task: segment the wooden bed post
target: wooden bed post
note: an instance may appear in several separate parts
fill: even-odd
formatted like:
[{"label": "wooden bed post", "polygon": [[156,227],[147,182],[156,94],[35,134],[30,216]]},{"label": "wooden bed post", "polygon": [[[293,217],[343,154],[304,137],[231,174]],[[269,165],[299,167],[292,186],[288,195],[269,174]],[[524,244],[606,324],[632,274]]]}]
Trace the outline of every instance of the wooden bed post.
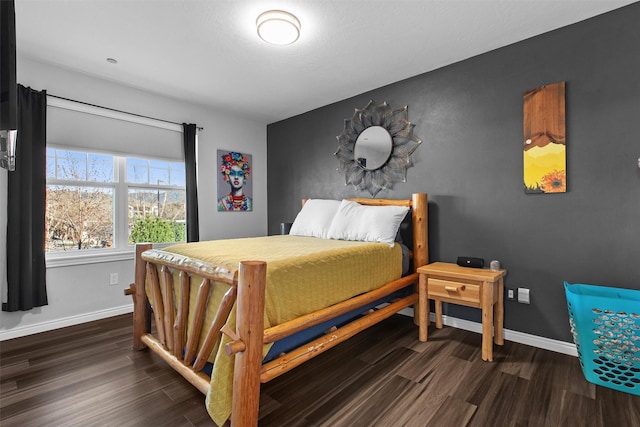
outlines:
[{"label": "wooden bed post", "polygon": [[[412,195],[412,215],[413,237],[413,249],[414,253],[413,262],[413,267],[415,273],[420,266],[427,265],[429,261],[428,242],[428,196],[424,193],[417,193]],[[428,301],[420,303],[420,300],[414,307],[414,323],[419,326],[419,341],[426,341],[429,314],[428,309]],[[416,291],[419,295],[422,291],[426,296],[426,283],[422,283],[422,274],[416,286]]]},{"label": "wooden bed post", "polygon": [[424,193],[417,193],[412,195],[412,218],[413,234],[414,238],[413,243],[414,259],[413,257],[414,271],[417,271],[417,268],[422,266],[428,264],[429,260],[428,245],[428,196]]},{"label": "wooden bed post", "polygon": [[[141,257],[142,252],[152,248],[152,244],[148,243],[136,243],[135,264],[135,274],[133,288],[134,309],[133,316],[133,350],[141,350],[147,347],[142,341],[141,338],[143,334],[150,332],[147,328],[149,313],[147,297],[145,289],[146,273],[146,262]],[[129,294],[127,289],[124,294]]]},{"label": "wooden bed post", "polygon": [[231,423],[232,427],[253,427],[258,425],[258,421],[260,394],[260,377],[263,357],[264,309],[266,274],[266,263],[261,261],[242,261],[239,268],[236,325],[238,340],[244,344],[244,350],[236,353],[235,358]]}]

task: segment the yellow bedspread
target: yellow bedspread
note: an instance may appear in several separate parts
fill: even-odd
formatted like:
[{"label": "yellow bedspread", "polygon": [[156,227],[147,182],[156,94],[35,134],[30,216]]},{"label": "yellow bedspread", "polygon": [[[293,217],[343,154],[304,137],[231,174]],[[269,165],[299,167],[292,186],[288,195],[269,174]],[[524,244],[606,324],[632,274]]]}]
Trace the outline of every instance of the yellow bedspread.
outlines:
[{"label": "yellow bedspread", "polygon": [[[198,259],[236,271],[241,260],[259,260],[267,262],[267,278],[265,296],[265,328],[279,324],[374,289],[401,276],[402,256],[400,246],[390,247],[386,244],[331,240],[297,236],[271,236],[263,237],[178,244],[168,247],[166,251]],[[207,411],[218,425],[222,425],[231,414],[233,374],[233,358],[225,354],[224,347],[228,339],[225,335],[212,355],[213,367],[210,390],[206,398]],[[217,305],[228,288],[225,284],[216,284],[210,297],[206,325],[211,323]],[[227,325],[235,331],[235,308],[230,315]],[[192,285],[190,300],[194,304],[197,287]]]}]

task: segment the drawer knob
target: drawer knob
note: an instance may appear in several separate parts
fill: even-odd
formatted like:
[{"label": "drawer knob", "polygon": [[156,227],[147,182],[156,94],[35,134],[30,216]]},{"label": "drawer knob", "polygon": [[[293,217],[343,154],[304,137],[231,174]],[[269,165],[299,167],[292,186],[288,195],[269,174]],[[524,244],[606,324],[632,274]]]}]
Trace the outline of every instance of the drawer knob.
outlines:
[{"label": "drawer knob", "polygon": [[455,292],[464,291],[465,287],[465,285],[460,285],[462,286],[445,286],[445,290],[448,292]]}]

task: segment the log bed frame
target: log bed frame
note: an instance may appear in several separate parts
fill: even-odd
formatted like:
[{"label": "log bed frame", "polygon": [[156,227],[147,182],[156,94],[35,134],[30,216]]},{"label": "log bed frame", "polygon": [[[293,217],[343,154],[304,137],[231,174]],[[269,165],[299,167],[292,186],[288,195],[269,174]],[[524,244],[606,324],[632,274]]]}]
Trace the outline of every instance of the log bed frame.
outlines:
[{"label": "log bed frame", "polygon": [[[209,269],[206,273],[196,265],[178,265],[169,261],[146,257],[144,252],[153,247],[148,243],[136,244],[135,281],[124,293],[133,296],[134,303],[133,324],[133,349],[140,350],[149,347],[206,396],[210,386],[210,377],[201,371],[208,359],[216,342],[222,332],[231,338],[225,349],[230,356],[235,355],[231,423],[234,427],[257,426],[261,385],[344,341],[359,332],[389,317],[407,307],[414,306],[415,321],[419,326],[419,341],[425,341],[428,322],[426,286],[419,282],[417,268],[428,263],[428,235],[427,194],[414,194],[410,200],[373,199],[355,198],[349,199],[364,205],[382,206],[391,205],[407,206],[411,208],[413,243],[411,254],[413,270],[411,274],[386,284],[372,291],[290,321],[265,329],[263,317],[266,275],[266,263],[261,261],[242,261],[236,274],[220,269]],[[392,302],[388,305],[365,314],[338,328],[334,328],[315,340],[263,364],[263,346],[373,302],[411,284],[415,286],[416,292]],[[232,286],[226,294],[199,350],[198,342],[204,322],[207,299],[214,282],[223,282]],[[187,337],[187,318],[189,311],[189,279],[192,274],[202,278],[197,297],[193,325]],[[145,289],[145,281],[149,283],[155,303],[153,314],[157,336],[151,334],[151,310]],[[162,296],[174,294],[173,272],[178,272],[180,295],[186,296],[177,301]],[[236,304],[236,332],[224,325],[234,304]]]}]

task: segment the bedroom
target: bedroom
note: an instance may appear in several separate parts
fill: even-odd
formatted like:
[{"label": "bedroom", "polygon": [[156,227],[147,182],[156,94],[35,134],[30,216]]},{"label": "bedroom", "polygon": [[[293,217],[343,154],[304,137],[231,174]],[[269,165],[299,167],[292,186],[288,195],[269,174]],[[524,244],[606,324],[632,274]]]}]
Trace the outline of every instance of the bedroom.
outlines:
[{"label": "bedroom", "polygon": [[[54,94],[152,116],[196,123],[202,127],[200,154],[203,159],[215,158],[217,148],[233,148],[254,155],[254,212],[243,214],[217,213],[211,206],[213,195],[200,192],[200,235],[206,239],[278,233],[279,223],[293,220],[302,197],[348,197],[362,195],[345,186],[343,176],[336,171],[335,137],[342,129],[344,119],[371,100],[409,106],[409,117],[424,142],[413,155],[414,166],[408,170],[407,182],[378,197],[405,197],[417,190],[430,193],[431,260],[453,261],[459,254],[499,260],[508,271],[507,286],[531,288],[531,305],[505,302],[506,340],[526,340],[562,352],[571,341],[562,289],[562,280],[626,287],[638,289],[639,226],[637,218],[640,207],[637,134],[640,92],[638,80],[638,34],[632,24],[639,20],[640,10],[637,4],[423,74],[374,89],[361,89],[351,94],[287,116],[286,120],[271,122],[243,118],[228,110],[212,109],[168,98],[45,63],[36,58],[18,57],[19,82]],[[121,294],[132,278],[132,262],[115,260],[106,263],[50,268],[47,277],[50,305],[28,313],[0,313],[2,339],[128,312],[132,303]],[[568,193],[560,195],[524,195],[521,186],[521,156],[518,145],[522,135],[522,93],[532,87],[567,80],[568,187]],[[445,313],[452,321],[478,323],[477,311],[450,306]],[[201,167],[199,182],[215,182],[215,167]],[[118,273],[119,286],[109,286],[109,274]],[[6,182],[2,180],[1,200],[6,204]],[[407,51],[407,61],[412,61],[416,54]],[[76,278],[92,277],[91,284]]]}]

